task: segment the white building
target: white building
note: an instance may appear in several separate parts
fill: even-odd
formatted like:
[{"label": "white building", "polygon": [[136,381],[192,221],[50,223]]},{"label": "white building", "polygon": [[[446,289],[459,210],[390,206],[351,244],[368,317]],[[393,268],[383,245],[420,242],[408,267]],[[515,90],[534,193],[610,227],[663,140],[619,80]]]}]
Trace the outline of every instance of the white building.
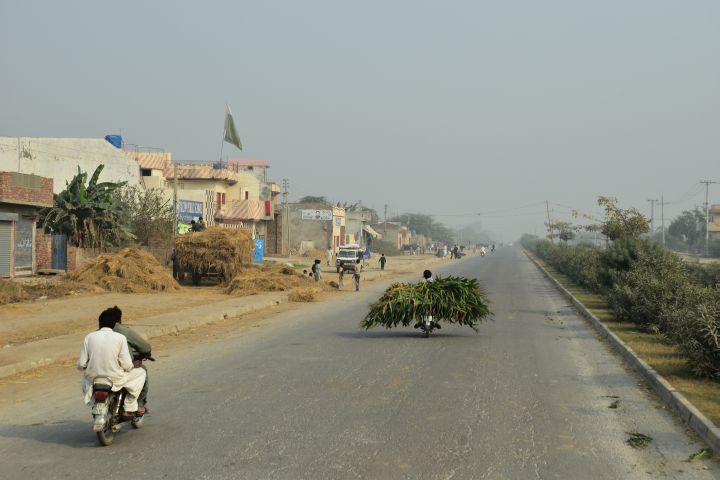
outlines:
[{"label": "white building", "polygon": [[90,176],[101,163],[104,167],[99,181],[110,182],[126,181],[129,185],[138,185],[140,181],[140,170],[137,163],[123,154],[121,149],[117,148],[104,139],[47,138],[43,137],[0,137],[0,171],[15,172],[52,178],[54,193],[58,193],[64,190],[67,184],[78,172],[78,167]]}]

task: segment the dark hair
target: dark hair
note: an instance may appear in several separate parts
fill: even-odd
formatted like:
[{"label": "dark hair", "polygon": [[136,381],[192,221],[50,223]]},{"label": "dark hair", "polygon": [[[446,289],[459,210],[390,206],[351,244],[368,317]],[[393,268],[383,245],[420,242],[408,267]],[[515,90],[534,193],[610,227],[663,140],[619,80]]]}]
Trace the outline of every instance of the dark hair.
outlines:
[{"label": "dark hair", "polygon": [[427,279],[432,277],[432,272],[429,270],[424,270],[423,274],[423,278]]},{"label": "dark hair", "polygon": [[116,306],[105,310],[100,314],[99,319],[99,324],[100,328],[113,328],[117,323],[121,321],[122,313],[121,309]]},{"label": "dark hair", "polygon": [[315,259],[314,263],[318,264],[321,263],[321,260],[317,259]]}]

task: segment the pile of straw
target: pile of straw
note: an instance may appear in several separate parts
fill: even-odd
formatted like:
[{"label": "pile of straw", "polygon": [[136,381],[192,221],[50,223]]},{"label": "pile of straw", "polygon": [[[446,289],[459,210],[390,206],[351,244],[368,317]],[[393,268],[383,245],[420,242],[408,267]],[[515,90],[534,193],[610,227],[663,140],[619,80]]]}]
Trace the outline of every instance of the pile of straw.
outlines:
[{"label": "pile of straw", "polygon": [[21,285],[10,280],[4,280],[0,280],[0,304],[15,303],[24,300],[28,297],[28,294]]},{"label": "pile of straw", "polygon": [[139,293],[147,293],[179,289],[178,285],[173,278],[171,272],[159,264],[156,258],[149,253],[134,247],[128,247],[116,253],[103,254],[99,256],[92,262],[79,270],[68,275],[69,280],[91,285],[98,285],[106,290],[114,292]]},{"label": "pile of straw", "polygon": [[292,290],[288,298],[292,302],[313,302],[316,298],[316,296],[320,293],[320,289],[315,287],[299,287]]},{"label": "pile of straw", "polygon": [[190,232],[177,238],[175,244],[175,254],[181,270],[200,273],[211,271],[222,273],[226,281],[235,278],[246,264],[252,260],[253,243],[250,233],[244,229],[238,229],[218,227],[210,227],[200,232]]},{"label": "pile of straw", "polygon": [[300,286],[309,284],[312,280],[310,277],[305,277],[291,268],[280,265],[265,264],[261,265],[252,265],[245,269],[231,280],[226,289],[226,293],[237,296],[244,296],[267,292],[280,291],[288,291]]}]

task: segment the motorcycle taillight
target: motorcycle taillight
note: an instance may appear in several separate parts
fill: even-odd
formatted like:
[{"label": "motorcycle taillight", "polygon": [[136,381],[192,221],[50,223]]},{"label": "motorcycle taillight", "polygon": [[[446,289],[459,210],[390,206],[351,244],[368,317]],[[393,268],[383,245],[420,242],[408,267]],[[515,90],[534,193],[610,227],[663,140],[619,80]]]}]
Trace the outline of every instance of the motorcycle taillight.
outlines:
[{"label": "motorcycle taillight", "polygon": [[109,392],[101,391],[95,391],[93,394],[94,400],[97,402],[105,402],[109,394]]}]

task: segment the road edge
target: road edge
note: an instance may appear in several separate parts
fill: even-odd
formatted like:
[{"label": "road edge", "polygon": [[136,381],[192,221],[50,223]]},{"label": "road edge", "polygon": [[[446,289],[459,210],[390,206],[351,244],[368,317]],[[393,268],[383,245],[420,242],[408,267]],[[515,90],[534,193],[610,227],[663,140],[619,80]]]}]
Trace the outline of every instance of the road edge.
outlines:
[{"label": "road edge", "polygon": [[642,359],[572,294],[523,248],[523,252],[530,260],[572,304],[575,308],[612,346],[627,362],[647,380],[665,403],[670,406],[683,422],[696,431],[701,438],[707,443],[714,452],[720,453],[720,429],[706,417],[683,395],[679,392],[663,377]]}]

